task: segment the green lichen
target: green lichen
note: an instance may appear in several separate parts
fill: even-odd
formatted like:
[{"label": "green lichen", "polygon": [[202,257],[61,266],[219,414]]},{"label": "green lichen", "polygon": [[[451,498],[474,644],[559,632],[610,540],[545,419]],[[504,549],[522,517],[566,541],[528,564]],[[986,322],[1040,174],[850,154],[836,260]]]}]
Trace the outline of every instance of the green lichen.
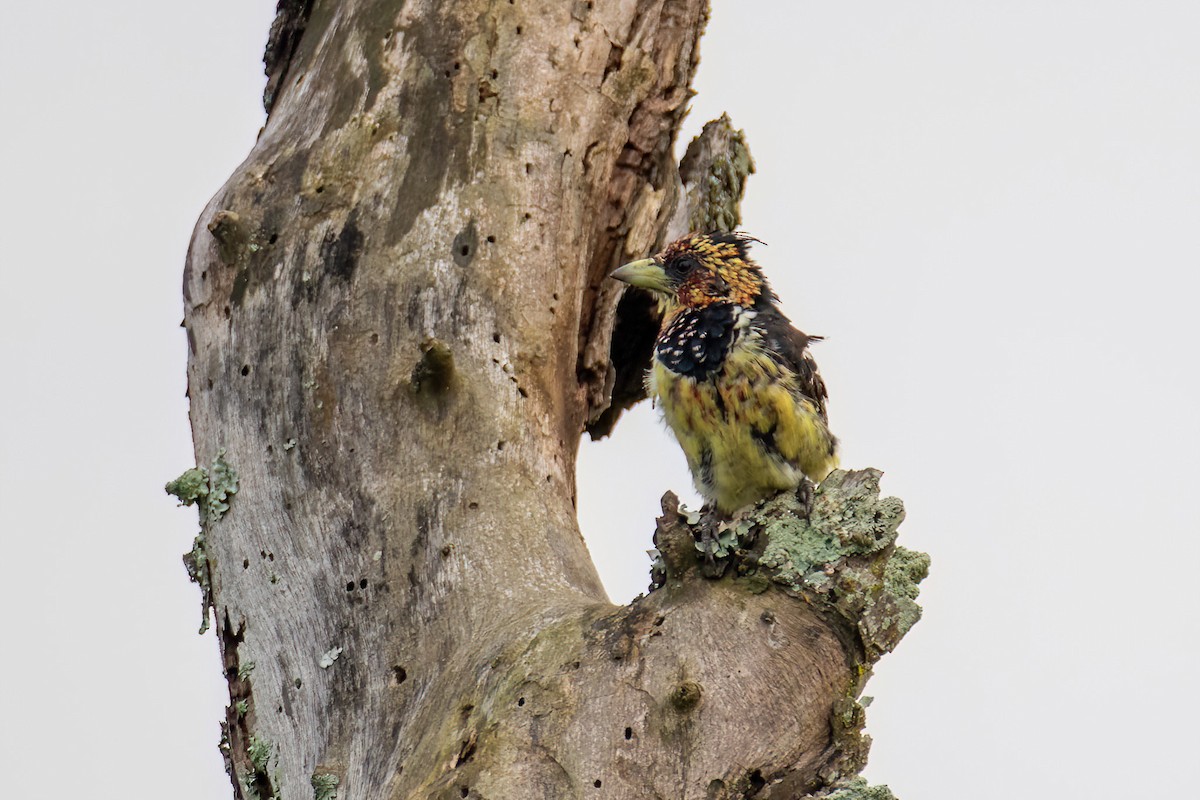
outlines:
[{"label": "green lichen", "polygon": [[[826,785],[839,785],[845,776],[856,776],[867,763],[872,738],[863,732],[866,722],[865,706],[856,699],[856,689],[851,689],[846,695],[835,701],[831,716],[832,754],[819,774]],[[862,681],[854,681],[857,686]]]},{"label": "green lichen", "polygon": [[176,479],[166,484],[165,491],[179,499],[181,506],[198,505],[202,531],[194,540],[192,549],[182,557],[190,579],[200,587],[202,594],[202,620],[199,631],[202,635],[209,627],[209,610],[212,605],[212,594],[209,564],[205,548],[205,530],[211,525],[219,521],[229,509],[232,496],[238,491],[238,475],[224,458],[225,450],[221,449],[208,469],[202,466],[189,468]]},{"label": "green lichen", "polygon": [[273,783],[268,773],[270,761],[273,753],[273,745],[267,740],[255,734],[250,734],[247,746],[247,755],[250,762],[251,772],[242,776],[241,782],[246,800],[278,800],[273,786],[278,785],[278,776]]},{"label": "green lichen", "polygon": [[782,494],[765,504],[760,515],[768,527],[769,539],[760,561],[764,565],[775,569],[777,580],[797,588],[824,586],[832,571],[830,566],[847,557],[879,553],[895,542],[898,527],[904,516],[903,506],[897,498],[878,498],[881,473],[873,468],[856,472],[835,471],[814,491],[810,512],[797,514],[798,501],[792,495]]},{"label": "green lichen", "polygon": [[239,700],[233,705],[238,718],[246,716],[248,712],[248,700]]},{"label": "green lichen", "polygon": [[229,509],[232,497],[238,490],[238,474],[224,459],[225,450],[221,449],[212,463],[209,473],[209,480],[210,488],[205,509],[210,523],[219,521]]},{"label": "green lichen", "polygon": [[270,742],[252,733],[247,749],[247,753],[255,773],[261,775],[267,774],[269,763],[273,748]]},{"label": "green lichen", "polygon": [[822,597],[856,629],[862,640],[869,664],[893,649],[921,615],[917,604],[918,584],[928,573],[930,557],[895,545],[898,527],[905,516],[900,499],[879,497],[880,470],[868,469],[854,472],[834,471],[813,494],[811,508],[806,510],[793,494],[783,494],[767,502],[756,515],[766,533],[766,542],[758,563],[769,571],[773,580],[800,594]]},{"label": "green lichen", "polygon": [[239,665],[237,672],[238,678],[244,680],[250,677],[257,664],[253,661],[247,661]]},{"label": "green lichen", "polygon": [[188,469],[176,479],[166,484],[165,491],[178,498],[183,506],[198,505],[200,513],[202,525],[216,523],[229,510],[232,497],[238,490],[238,475],[224,458],[225,450],[221,449],[209,468],[201,466]]},{"label": "green lichen", "polygon": [[816,796],[826,800],[898,800],[886,785],[870,787],[865,779],[858,777],[839,786],[834,787]]},{"label": "green lichen", "polygon": [[187,470],[176,479],[166,484],[165,489],[167,493],[176,496],[180,501],[180,505],[189,506],[208,494],[208,478],[207,471],[202,467],[194,467]]},{"label": "green lichen", "polygon": [[337,787],[340,782],[337,775],[330,773],[324,773],[322,774],[314,773],[311,779],[311,784],[314,790],[314,800],[336,800],[337,796]]},{"label": "green lichen", "polygon": [[201,533],[195,537],[192,549],[183,555],[183,562],[190,580],[198,585],[202,593],[202,620],[198,631],[201,635],[205,633],[209,626],[209,610],[212,606],[212,591],[209,567],[205,546],[205,535]]}]

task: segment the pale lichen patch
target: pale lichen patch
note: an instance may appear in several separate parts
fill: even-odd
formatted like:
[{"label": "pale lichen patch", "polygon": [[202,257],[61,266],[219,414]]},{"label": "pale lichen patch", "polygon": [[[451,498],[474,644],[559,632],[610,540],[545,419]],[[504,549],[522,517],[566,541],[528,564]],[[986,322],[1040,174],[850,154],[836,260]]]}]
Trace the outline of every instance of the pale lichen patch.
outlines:
[{"label": "pale lichen patch", "polygon": [[879,496],[880,470],[868,469],[853,472],[835,471],[813,493],[811,508],[806,510],[793,494],[783,494],[765,503],[755,516],[767,540],[757,563],[768,570],[774,581],[795,592],[823,597],[860,635],[869,664],[893,649],[921,615],[916,600],[919,582],[929,573],[929,556],[896,546],[897,530],[905,514],[899,498]]},{"label": "pale lichen patch", "polygon": [[176,479],[166,484],[165,491],[178,498],[182,506],[198,505],[202,526],[219,521],[229,509],[232,497],[238,490],[238,474],[224,458],[225,450],[221,448],[209,468],[199,466],[188,469]]},{"label": "pale lichen patch", "polygon": [[865,779],[858,777],[839,786],[834,787],[817,795],[810,795],[809,797],[825,800],[896,800],[895,796],[886,785],[876,786],[869,786]]},{"label": "pale lichen patch", "polygon": [[313,773],[311,780],[311,784],[314,791],[314,800],[336,800],[337,796],[337,788],[340,782],[337,775],[330,773]]},{"label": "pale lichen patch", "polygon": [[202,466],[189,468],[176,479],[166,484],[165,491],[178,498],[182,506],[198,505],[201,530],[194,540],[192,549],[182,557],[190,579],[200,587],[202,594],[202,620],[199,630],[200,635],[205,633],[209,626],[208,612],[212,605],[212,591],[209,560],[206,549],[205,529],[220,520],[229,509],[232,497],[238,490],[238,475],[224,458],[225,450],[221,449],[208,469]]}]

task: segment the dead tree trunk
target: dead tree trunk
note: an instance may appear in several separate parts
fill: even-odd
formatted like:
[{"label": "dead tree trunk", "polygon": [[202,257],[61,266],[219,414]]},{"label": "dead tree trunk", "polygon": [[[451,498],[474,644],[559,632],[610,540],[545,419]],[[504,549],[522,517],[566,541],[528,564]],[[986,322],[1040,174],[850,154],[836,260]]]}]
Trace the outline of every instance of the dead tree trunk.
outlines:
[{"label": "dead tree trunk", "polygon": [[[201,506],[202,533],[188,562],[214,615],[231,694],[223,745],[238,797],[397,798],[790,798],[826,789],[856,772],[866,754],[856,697],[874,658],[894,644],[915,618],[915,586],[925,562],[893,547],[899,502],[877,499],[877,472],[835,474],[818,494],[808,521],[792,497],[766,505],[736,544],[738,568],[718,582],[697,576],[689,526],[668,497],[658,529],[663,588],[623,608],[608,603],[575,523],[574,457],[582,430],[611,427],[614,385],[621,405],[635,400],[641,369],[637,348],[610,351],[619,291],[606,272],[663,241],[670,222],[686,228],[687,201],[672,154],[707,12],[704,0],[390,2],[386,0],[282,0],[267,52],[269,118],[254,150],[205,210],[192,241],[184,279],[192,425],[198,464],[170,489]],[[648,308],[623,309],[624,341],[646,336]]]}]

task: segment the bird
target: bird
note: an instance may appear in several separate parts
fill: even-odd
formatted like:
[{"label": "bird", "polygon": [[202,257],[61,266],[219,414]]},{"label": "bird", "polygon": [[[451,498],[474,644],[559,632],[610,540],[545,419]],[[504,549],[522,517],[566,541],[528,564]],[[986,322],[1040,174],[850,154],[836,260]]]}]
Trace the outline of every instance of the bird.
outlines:
[{"label": "bird", "polygon": [[610,274],[612,278],[656,295],[663,315],[647,379],[647,391],[682,448],[699,494],[726,519],[781,490],[803,489],[805,478],[817,484],[838,466],[837,439],[829,430],[827,410],[828,392],[808,345],[823,338],[798,331],[785,315],[760,266],[749,255],[751,244],[762,242],[743,232],[689,233],[651,257],[623,265]]}]

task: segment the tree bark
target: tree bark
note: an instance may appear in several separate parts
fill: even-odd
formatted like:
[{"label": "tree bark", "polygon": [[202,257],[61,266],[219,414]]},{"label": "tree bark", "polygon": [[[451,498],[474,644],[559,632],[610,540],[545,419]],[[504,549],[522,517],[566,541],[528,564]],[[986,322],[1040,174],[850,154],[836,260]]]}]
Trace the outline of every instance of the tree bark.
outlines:
[{"label": "tree bark", "polygon": [[[584,427],[605,420],[615,385],[645,365],[610,348],[620,289],[604,276],[619,263],[644,255],[689,219],[671,147],[685,110],[707,8],[701,0],[387,2],[383,0],[284,2],[267,52],[269,118],[254,149],[202,214],[183,275],[191,416],[198,465],[171,490],[200,504],[203,531],[188,562],[214,615],[231,696],[223,746],[238,797],[453,798],[645,798],[796,797],[854,774],[866,753],[854,700],[878,650],[863,630],[855,590],[839,577],[859,569],[866,595],[904,605],[883,574],[895,562],[894,527],[873,538],[874,550],[845,546],[812,567],[829,585],[810,585],[795,564],[807,550],[771,549],[770,513],[732,549],[730,578],[710,582],[696,575],[688,523],[667,498],[659,525],[664,587],[624,608],[608,603],[575,521],[575,452]],[[881,502],[854,477],[817,495],[861,511]],[[800,521],[806,507],[786,498],[785,518]],[[813,536],[843,536],[812,521]]]}]

